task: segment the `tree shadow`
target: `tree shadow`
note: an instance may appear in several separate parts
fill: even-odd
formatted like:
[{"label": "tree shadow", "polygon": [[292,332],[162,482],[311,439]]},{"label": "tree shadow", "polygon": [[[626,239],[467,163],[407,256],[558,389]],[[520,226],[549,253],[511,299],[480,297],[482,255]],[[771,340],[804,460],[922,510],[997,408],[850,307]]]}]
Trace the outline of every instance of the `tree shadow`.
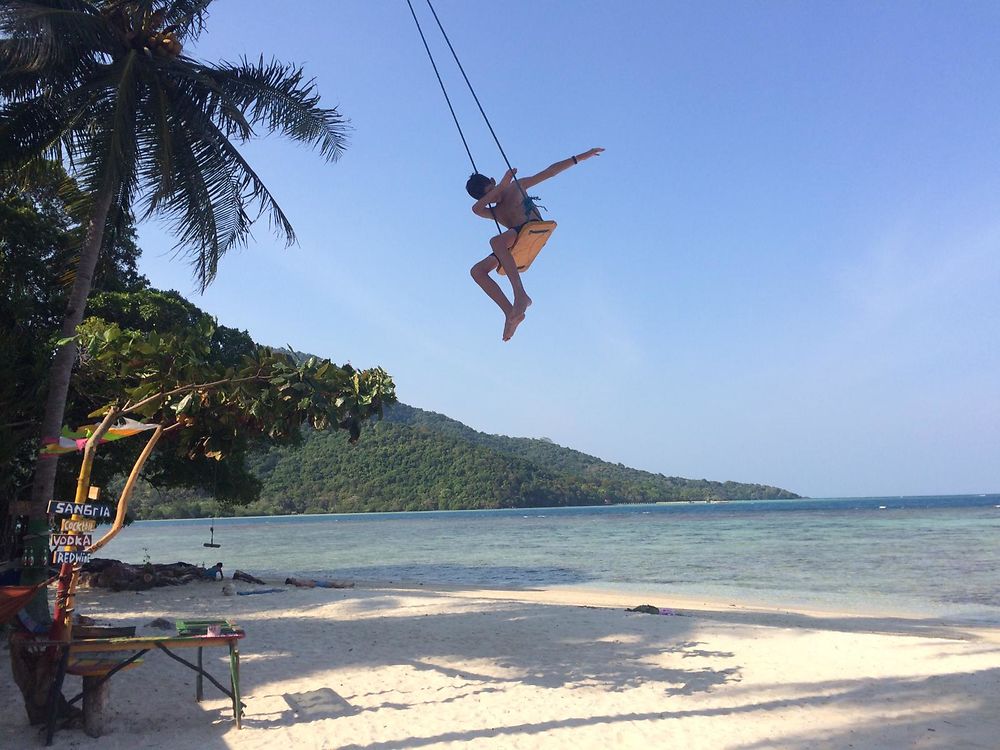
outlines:
[{"label": "tree shadow", "polygon": [[808,629],[852,633],[866,633],[888,635],[915,636],[954,640],[971,640],[976,638],[975,631],[981,626],[976,623],[962,623],[951,620],[936,618],[908,618],[891,616],[837,615],[812,614],[784,611],[767,611],[734,608],[730,610],[716,609],[701,609],[692,613],[700,619],[737,624],[762,625],[771,627]]},{"label": "tree shadow", "polygon": [[[734,746],[740,750],[814,750],[818,748],[847,748],[854,747],[887,748],[919,747],[923,750],[955,750],[959,748],[987,748],[976,741],[958,739],[948,730],[963,726],[971,726],[982,720],[984,708],[993,705],[989,696],[968,692],[968,677],[978,677],[993,683],[1000,677],[1000,668],[973,674],[951,674],[915,679],[893,678],[811,683],[797,686],[800,693],[794,697],[699,709],[595,715],[532,723],[514,724],[475,730],[449,732],[423,737],[412,736],[405,739],[343,746],[340,750],[399,750],[451,742],[463,743],[484,738],[527,736],[600,724],[611,724],[698,717],[750,717],[757,715],[765,719],[780,709],[799,710],[836,704],[845,712],[855,712],[876,702],[911,703],[915,708],[906,716],[855,723],[848,729],[832,732],[813,728],[791,735],[784,735]],[[918,707],[948,696],[972,698],[964,708],[929,716]]]},{"label": "tree shadow", "polygon": [[[897,633],[971,639],[961,627],[936,621],[856,618],[848,625],[830,618],[788,614],[713,612],[683,618],[588,608],[564,605],[541,606],[511,600],[452,597],[445,612],[440,611],[442,593],[417,589],[403,591],[306,589],[281,597],[231,597],[224,601],[227,614],[245,626],[243,691],[248,707],[244,726],[263,729],[287,728],[299,724],[330,722],[330,727],[353,716],[430,709],[525,686],[543,690],[599,690],[610,695],[645,686],[682,701],[669,710],[650,712],[614,712],[521,723],[500,719],[494,728],[456,731],[347,746],[359,750],[388,750],[497,737],[522,738],[559,729],[675,718],[725,716],[772,722],[771,712],[836,707],[840,712],[860,711],[883,702],[910,708],[888,721],[861,723],[828,737],[815,734],[790,735],[779,745],[790,750],[848,746],[910,747],[922,731],[920,747],[936,750],[955,746],[955,727],[972,725],[987,699],[976,686],[998,683],[1000,670],[912,679],[898,678],[807,682],[766,687],[740,685],[744,669],[739,652],[714,649],[698,635],[706,620],[805,628]],[[117,702],[111,722],[116,733],[129,734],[129,717],[141,713],[144,723],[134,739],[177,725],[197,725],[201,747],[223,750],[233,741],[231,712],[225,700],[193,702],[193,673],[169,667],[165,661],[115,676],[112,690]],[[375,672],[383,668],[411,670],[428,674],[418,687],[351,690],[350,684],[332,684],[331,674]],[[267,661],[266,684],[306,684],[311,689],[277,694],[256,690],[255,660]],[[195,598],[176,617],[219,615],[220,600]],[[128,601],[119,596],[102,603],[103,619],[126,618],[112,611]],[[919,709],[946,700],[963,707],[936,712],[932,722]],[[726,695],[729,706],[683,700],[718,692]],[[212,669],[225,668],[221,650],[205,660]],[[298,620],[293,641],[285,640],[290,617]],[[67,748],[66,738],[81,739],[77,732],[64,732],[56,740]],[[776,744],[747,744],[744,750],[763,750]],[[425,611],[422,600],[437,608],[432,616]],[[886,731],[898,744],[881,742]]]}]

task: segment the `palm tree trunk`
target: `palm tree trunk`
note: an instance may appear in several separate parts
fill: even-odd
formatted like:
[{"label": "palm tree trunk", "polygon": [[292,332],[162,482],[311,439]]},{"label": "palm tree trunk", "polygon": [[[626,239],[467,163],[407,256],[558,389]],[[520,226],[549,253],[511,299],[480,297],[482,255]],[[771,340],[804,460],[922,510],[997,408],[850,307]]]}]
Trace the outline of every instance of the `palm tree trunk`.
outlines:
[{"label": "palm tree trunk", "polygon": [[[105,188],[96,198],[61,331],[62,338],[74,337],[77,327],[82,321],[103,239],[106,222],[115,192],[113,184]],[[50,685],[55,678],[53,658],[46,652],[33,656],[27,649],[11,648],[12,671],[23,696],[29,719],[33,725],[44,721]],[[58,348],[51,366],[46,405],[42,423],[42,437],[58,437],[61,430],[72,371],[78,349],[74,341]],[[38,522],[46,517],[47,505],[54,492],[57,458],[37,459],[32,491],[29,527],[39,528]],[[28,613],[37,622],[48,622],[51,618],[44,589],[29,602]],[[62,695],[58,697],[60,715],[66,715],[71,711]],[[44,569],[33,572],[44,576]]]},{"label": "palm tree trunk", "polygon": [[[86,235],[61,331],[61,338],[73,337],[83,318],[88,298],[92,288],[93,275],[103,242],[104,229],[114,194],[114,185],[109,185],[97,197]],[[46,404],[41,426],[41,438],[57,438],[62,428],[65,408],[73,367],[77,353],[76,342],[69,342],[58,349],[51,365]],[[56,456],[37,460],[31,495],[32,506],[30,518],[37,519],[46,516],[46,504],[53,498],[57,461]]]}]

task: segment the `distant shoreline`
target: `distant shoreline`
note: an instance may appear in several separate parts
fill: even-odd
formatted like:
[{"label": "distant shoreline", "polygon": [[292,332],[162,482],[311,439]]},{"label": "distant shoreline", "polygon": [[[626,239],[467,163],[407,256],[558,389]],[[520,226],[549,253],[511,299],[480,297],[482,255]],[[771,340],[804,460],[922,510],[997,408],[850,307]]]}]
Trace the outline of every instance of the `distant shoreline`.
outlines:
[{"label": "distant shoreline", "polygon": [[1000,504],[1000,493],[968,493],[952,495],[934,495],[831,497],[810,497],[740,500],[692,500],[656,501],[645,503],[619,503],[603,505],[545,506],[490,508],[407,510],[359,511],[249,515],[192,516],[171,518],[136,518],[133,522],[215,521],[269,519],[281,519],[335,517],[383,517],[396,514],[419,515],[485,513],[532,513],[550,511],[590,511],[645,507],[680,507],[692,505],[710,505],[723,504],[733,506],[761,504],[830,503],[864,502],[873,503],[878,501],[893,502],[904,500],[926,501],[932,499],[950,500],[977,499],[976,506],[987,506],[994,502]]}]

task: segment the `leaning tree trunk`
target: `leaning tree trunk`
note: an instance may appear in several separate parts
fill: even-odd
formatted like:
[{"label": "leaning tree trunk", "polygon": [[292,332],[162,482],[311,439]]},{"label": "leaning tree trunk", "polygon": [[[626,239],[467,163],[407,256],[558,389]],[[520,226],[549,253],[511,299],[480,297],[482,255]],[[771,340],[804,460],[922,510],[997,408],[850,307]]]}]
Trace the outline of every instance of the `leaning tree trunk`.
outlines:
[{"label": "leaning tree trunk", "polygon": [[[61,330],[61,338],[73,337],[83,318],[88,298],[92,288],[93,276],[103,241],[104,231],[114,192],[110,187],[97,197],[93,214],[89,223],[79,262]],[[50,369],[47,397],[41,427],[41,438],[57,438],[62,428],[66,403],[77,347],[75,341],[64,344],[57,350]],[[57,457],[51,457],[37,461],[31,496],[32,506],[31,519],[45,517],[47,502],[51,500],[54,489],[57,461]]]},{"label": "leaning tree trunk", "polygon": [[[93,212],[88,225],[74,282],[61,329],[62,338],[73,337],[82,320],[92,285],[94,272],[103,242],[104,231],[114,194],[114,186],[109,186],[96,197]],[[23,694],[28,716],[33,724],[44,718],[45,701],[54,675],[52,650],[32,655],[24,648],[11,648],[11,658],[15,679]],[[51,366],[46,404],[41,426],[41,437],[57,438],[61,431],[71,376],[77,352],[76,342],[70,342],[58,348]],[[29,524],[46,518],[48,500],[53,499],[57,459],[53,457],[37,460],[32,492]],[[49,622],[51,617],[43,588],[29,604],[28,612],[36,622]],[[44,567],[34,570],[36,580],[21,582],[34,583],[43,580],[46,574]]]}]

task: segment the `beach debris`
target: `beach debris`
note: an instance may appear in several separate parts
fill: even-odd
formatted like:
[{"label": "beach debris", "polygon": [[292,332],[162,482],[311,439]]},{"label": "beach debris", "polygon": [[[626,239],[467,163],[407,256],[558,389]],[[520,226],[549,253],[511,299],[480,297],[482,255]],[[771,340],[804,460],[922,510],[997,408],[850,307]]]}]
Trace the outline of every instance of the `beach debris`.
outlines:
[{"label": "beach debris", "polygon": [[232,579],[254,584],[265,585],[264,581],[238,569],[232,574]]},{"label": "beach debris", "polygon": [[680,614],[668,608],[662,608],[647,604],[643,604],[632,608],[628,608],[624,611],[631,612],[637,612],[647,614],[670,616],[675,616]]},{"label": "beach debris", "polygon": [[302,579],[290,577],[285,579],[285,584],[299,587],[312,588],[320,587],[321,588],[336,588],[340,589],[347,588],[354,588],[355,582],[326,580],[318,579]]},{"label": "beach debris", "polygon": [[659,614],[659,608],[648,604],[642,604],[644,605],[639,605],[633,608],[628,608],[624,611],[631,612],[637,612],[647,614]]},{"label": "beach debris", "polygon": [[267,589],[259,589],[244,591],[237,591],[235,595],[242,596],[275,593],[282,593],[286,591],[286,589],[276,588],[269,588]]},{"label": "beach debris", "polygon": [[131,590],[138,591],[155,587],[184,584],[196,580],[203,580],[207,577],[205,568],[184,562],[178,562],[170,564],[128,564],[115,559],[93,558],[83,566],[80,575],[79,586],[83,588],[106,588],[114,591]]},{"label": "beach debris", "polygon": [[149,623],[144,627],[165,630],[173,630],[175,624],[170,620],[160,616]]}]

